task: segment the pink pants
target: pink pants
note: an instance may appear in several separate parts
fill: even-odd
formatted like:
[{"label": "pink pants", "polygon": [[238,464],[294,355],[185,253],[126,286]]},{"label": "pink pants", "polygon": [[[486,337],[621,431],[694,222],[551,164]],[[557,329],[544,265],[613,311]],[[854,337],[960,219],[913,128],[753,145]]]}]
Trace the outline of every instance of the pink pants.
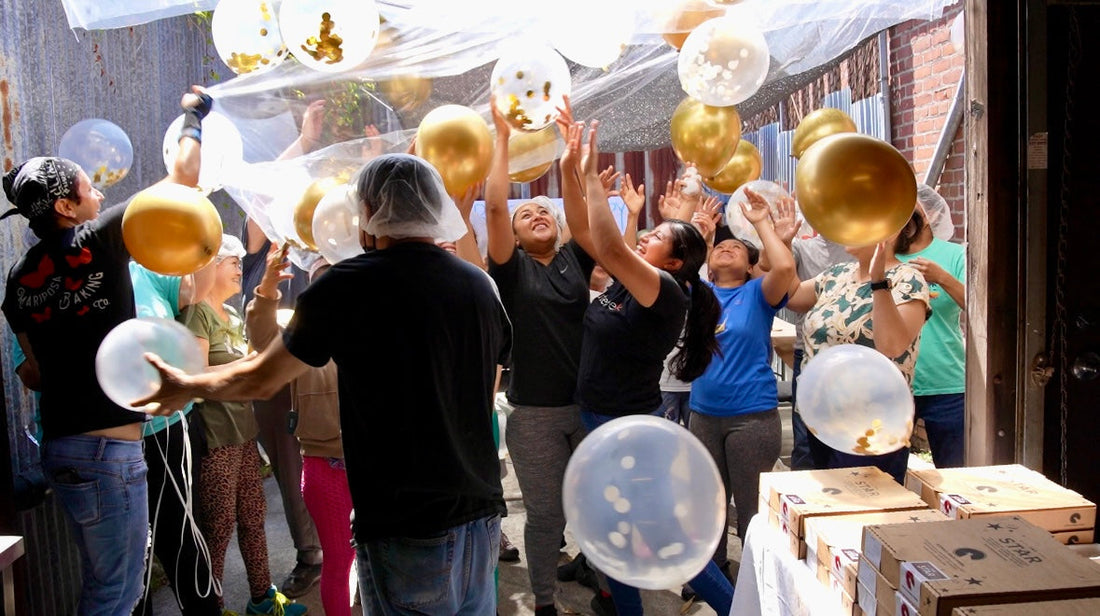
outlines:
[{"label": "pink pants", "polygon": [[303,456],[302,493],[307,508],[314,522],[324,554],[320,584],[323,606],[327,616],[351,616],[349,577],[356,553],[351,546],[350,514],[353,509],[345,469],[333,467],[329,457]]}]

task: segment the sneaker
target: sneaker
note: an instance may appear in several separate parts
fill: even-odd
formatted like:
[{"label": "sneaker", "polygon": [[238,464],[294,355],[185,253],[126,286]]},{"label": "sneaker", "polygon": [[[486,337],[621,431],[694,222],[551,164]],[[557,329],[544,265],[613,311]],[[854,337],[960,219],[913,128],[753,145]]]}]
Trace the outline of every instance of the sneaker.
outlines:
[{"label": "sneaker", "polygon": [[501,532],[499,555],[499,561],[512,563],[520,561],[520,554],[518,548],[514,546],[503,532]]},{"label": "sneaker", "polygon": [[245,615],[304,616],[308,613],[308,606],[291,602],[284,594],[279,592],[273,584],[265,594],[263,601],[257,603],[250,600],[246,608]]},{"label": "sneaker", "polygon": [[596,616],[617,616],[617,611],[615,607],[613,599],[610,595],[606,595],[598,590],[590,602],[590,606]]},{"label": "sneaker", "polygon": [[690,602],[695,600],[697,596],[696,592],[692,589],[690,585],[683,585],[680,595],[682,600],[686,602]]},{"label": "sneaker", "polygon": [[566,563],[558,566],[556,572],[556,576],[558,580],[563,582],[576,581],[578,573],[583,564],[586,557],[581,552],[577,557]]},{"label": "sneaker", "polygon": [[299,562],[281,585],[282,593],[291,598],[299,598],[306,594],[319,582],[322,568],[321,564],[313,565],[306,564]]},{"label": "sneaker", "polygon": [[592,589],[598,591],[600,590],[598,577],[595,569],[584,558],[576,571],[575,581],[581,585]]}]

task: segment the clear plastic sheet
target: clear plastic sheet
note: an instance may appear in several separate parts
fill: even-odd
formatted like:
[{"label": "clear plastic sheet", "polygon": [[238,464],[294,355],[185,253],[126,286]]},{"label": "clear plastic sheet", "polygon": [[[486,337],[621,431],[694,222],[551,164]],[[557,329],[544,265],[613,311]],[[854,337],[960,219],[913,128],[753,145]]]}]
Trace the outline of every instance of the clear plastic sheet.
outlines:
[{"label": "clear plastic sheet", "polygon": [[156,20],[200,11],[213,10],[219,0],[61,0],[71,29],[95,30],[121,28],[150,22]]},{"label": "clear plastic sheet", "polygon": [[[226,191],[276,240],[293,238],[293,225],[286,223],[306,187],[314,180],[338,174],[349,175],[378,153],[405,151],[422,116],[441,104],[469,105],[488,120],[489,77],[502,45],[517,38],[534,41],[552,38],[552,32],[586,17],[581,0],[566,0],[556,5],[480,0],[387,0],[376,3],[384,21],[377,45],[367,62],[346,73],[332,74],[311,70],[290,59],[266,73],[244,75],[209,88],[219,111],[235,122],[244,143],[244,164],[223,179]],[[677,73],[677,52],[662,40],[674,3],[668,0],[600,0],[617,7],[623,20],[634,24],[634,33],[620,58],[605,68],[590,68],[571,62],[573,111],[579,120],[601,119],[601,149],[606,152],[648,150],[669,144],[669,117],[684,96]],[[760,92],[737,107],[745,117],[775,102],[776,88],[787,87],[792,77],[833,61],[868,37],[895,24],[912,19],[936,19],[957,0],[745,0],[727,9],[742,19],[755,21],[762,29],[772,57],[768,75]],[[275,160],[295,140],[305,106],[321,97],[328,101],[320,150],[285,160]],[[131,2],[111,3],[117,12],[157,4],[193,5],[185,2]],[[392,84],[411,78],[423,88],[411,95]],[[98,0],[65,0],[67,9],[104,5]],[[375,125],[382,136],[370,139],[363,137],[366,126]],[[548,161],[526,159],[523,169]]]}]

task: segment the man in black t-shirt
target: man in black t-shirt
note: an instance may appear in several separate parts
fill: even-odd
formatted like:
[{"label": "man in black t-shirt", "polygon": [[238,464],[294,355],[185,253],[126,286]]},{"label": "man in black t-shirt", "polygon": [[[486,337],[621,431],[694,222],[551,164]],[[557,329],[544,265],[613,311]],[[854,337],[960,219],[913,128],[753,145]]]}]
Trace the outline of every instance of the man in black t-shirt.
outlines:
[{"label": "man in black t-shirt", "polygon": [[[29,226],[40,239],[9,272],[2,309],[27,358],[21,377],[29,388],[42,392],[40,404],[43,430],[42,463],[48,481],[73,531],[72,535],[81,553],[82,587],[77,614],[129,614],[141,596],[148,534],[147,467],[143,453],[142,424],[146,415],[117,406],[103,392],[96,378],[95,357],[101,341],[114,327],[136,315],[128,264],[130,255],[123,241],[122,220],[126,207],[121,205],[99,211],[104,198],[77,164],[62,158],[36,157],[17,166],[3,177],[4,194],[15,207],[3,216],[17,213],[28,219]],[[185,119],[176,161],[166,181],[193,186],[197,183],[200,159],[201,121],[213,102],[196,88],[182,99]]]},{"label": "man in black t-shirt", "polygon": [[505,512],[490,413],[496,366],[505,362],[511,345],[511,326],[489,278],[480,270],[435,246],[435,238],[454,242],[467,231],[437,172],[422,159],[401,153],[376,157],[359,174],[358,189],[366,220],[364,246],[369,252],[333,265],[299,297],[296,312],[282,339],[275,339],[260,356],[237,363],[219,372],[188,376],[151,357],[163,377],[162,389],[148,399],[176,409],[192,398],[246,400],[270,395],[286,382],[333,359],[338,366],[341,424],[348,478],[355,514],[353,528],[364,609],[369,613],[386,613],[415,600],[421,613],[494,614],[496,599],[493,574],[498,554],[500,516]]}]

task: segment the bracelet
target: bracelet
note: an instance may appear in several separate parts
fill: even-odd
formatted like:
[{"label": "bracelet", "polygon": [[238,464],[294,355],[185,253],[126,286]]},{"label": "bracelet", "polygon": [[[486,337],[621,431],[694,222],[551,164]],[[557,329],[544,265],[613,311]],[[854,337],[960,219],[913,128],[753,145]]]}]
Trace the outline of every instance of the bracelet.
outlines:
[{"label": "bracelet", "polygon": [[190,138],[201,144],[202,140],[202,132],[200,128],[186,126],[181,129],[177,142],[185,138]]},{"label": "bracelet", "polygon": [[279,301],[281,298],[281,292],[277,290],[277,294],[276,297],[271,297],[261,292],[259,287],[254,288],[253,296],[261,298],[270,301]]},{"label": "bracelet", "polygon": [[882,290],[890,290],[891,286],[889,279],[885,279],[880,281],[874,281],[870,282],[870,287],[872,292]]}]

